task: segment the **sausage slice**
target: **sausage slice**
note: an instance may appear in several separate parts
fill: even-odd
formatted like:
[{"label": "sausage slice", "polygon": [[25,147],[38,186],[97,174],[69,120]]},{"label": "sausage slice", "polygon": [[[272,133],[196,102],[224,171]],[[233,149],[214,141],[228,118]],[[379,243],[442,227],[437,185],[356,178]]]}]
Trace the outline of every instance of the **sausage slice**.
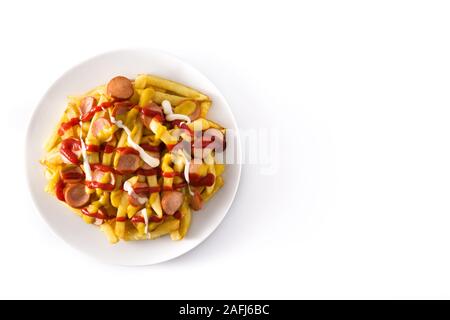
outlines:
[{"label": "sausage slice", "polygon": [[85,187],[84,184],[78,183],[74,183],[76,184],[67,184],[65,188],[64,189],[64,198],[67,204],[75,208],[80,208],[84,206],[89,202],[90,196],[90,195],[86,193]]},{"label": "sausage slice", "polygon": [[183,202],[183,193],[182,193],[178,191],[167,191],[162,194],[161,205],[164,212],[168,215],[173,215],[181,206]]},{"label": "sausage slice", "polygon": [[[113,173],[111,173],[105,172],[99,169],[98,169],[93,172],[92,177],[93,181],[96,181],[102,183],[107,183],[113,185],[115,185],[115,177]],[[106,174],[109,174],[109,178],[107,182],[103,181],[103,179]]]},{"label": "sausage slice", "polygon": [[126,173],[130,173],[136,171],[140,166],[140,158],[138,155],[132,154],[121,154],[116,168],[118,172]]},{"label": "sausage slice", "polygon": [[190,205],[193,210],[199,210],[202,208],[203,204],[203,199],[202,199],[199,191],[195,190],[194,189],[194,194],[191,199],[190,201]]},{"label": "sausage slice", "polygon": [[99,134],[105,127],[110,126],[110,122],[105,118],[100,118],[96,120],[95,120],[93,124],[92,125],[92,134],[96,137],[98,137]]},{"label": "sausage slice", "polygon": [[75,183],[80,181],[84,179],[85,175],[81,168],[77,166],[69,166],[61,170],[60,175],[61,179],[66,183]]},{"label": "sausage slice", "polygon": [[150,129],[150,125],[152,118],[152,117],[147,116],[143,114],[141,114],[141,118],[144,126],[148,129]]},{"label": "sausage slice", "polygon": [[153,102],[149,104],[143,107],[143,108],[149,110],[147,111],[154,114],[158,114],[162,116],[164,115],[164,113],[162,107]]},{"label": "sausage slice", "polygon": [[134,93],[134,91],[132,83],[129,79],[123,76],[117,76],[110,80],[107,86],[107,94],[116,99],[122,100],[126,100],[130,98]]},{"label": "sausage slice", "polygon": [[118,102],[114,103],[114,106],[112,110],[112,115],[115,117],[126,114],[132,107],[132,106],[131,102],[127,101],[120,101],[122,102]]},{"label": "sausage slice", "polygon": [[154,103],[150,103],[150,104],[142,108],[144,109],[142,113],[141,114],[141,118],[143,123],[145,127],[150,128],[150,124],[154,116],[158,115],[162,117],[164,120],[164,115],[163,111],[161,107]]},{"label": "sausage slice", "polygon": [[80,111],[82,115],[83,115],[89,112],[92,108],[92,107],[96,105],[96,100],[95,98],[91,96],[87,96],[82,99],[80,103]]},{"label": "sausage slice", "polygon": [[134,191],[131,195],[128,196],[129,203],[133,206],[136,207],[140,207],[144,205],[148,200],[148,192],[141,190],[144,190],[148,188],[147,184],[142,182],[138,182],[132,186]]}]

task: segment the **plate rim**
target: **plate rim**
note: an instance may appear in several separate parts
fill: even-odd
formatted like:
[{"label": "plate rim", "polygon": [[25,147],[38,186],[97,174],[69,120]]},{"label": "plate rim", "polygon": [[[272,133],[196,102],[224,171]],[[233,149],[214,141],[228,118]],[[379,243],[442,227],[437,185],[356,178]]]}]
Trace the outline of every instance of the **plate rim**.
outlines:
[{"label": "plate rim", "polygon": [[[50,230],[67,245],[90,259],[111,265],[124,266],[128,267],[147,266],[158,264],[173,260],[182,256],[196,248],[213,234],[222,223],[234,203],[240,184],[242,169],[242,149],[240,132],[239,127],[234,114],[228,102],[215,84],[202,72],[194,66],[175,55],[162,50],[149,47],[129,47],[125,48],[118,48],[101,52],[85,59],[73,65],[66,70],[54,79],[50,86],[46,89],[34,107],[28,121],[25,136],[24,146],[25,152],[24,162],[27,182],[27,186],[32,202],[34,208]],[[236,143],[236,154],[237,176],[235,186],[231,193],[231,200],[228,205],[224,208],[224,213],[213,228],[202,238],[196,241],[191,247],[168,258],[157,259],[153,262],[129,263],[131,264],[107,261],[86,251],[67,240],[63,234],[53,226],[49,219],[41,210],[38,204],[37,194],[34,193],[31,178],[31,167],[29,163],[31,160],[31,151],[27,146],[27,142],[30,138],[32,125],[36,120],[38,110],[49,94],[61,79],[83,65],[93,60],[100,59],[105,56],[122,52],[149,52],[167,57],[176,61],[182,65],[187,66],[200,74],[212,87],[216,91],[215,93],[225,104],[230,114],[231,121],[236,129],[235,135]],[[33,159],[38,161],[40,159]]]}]

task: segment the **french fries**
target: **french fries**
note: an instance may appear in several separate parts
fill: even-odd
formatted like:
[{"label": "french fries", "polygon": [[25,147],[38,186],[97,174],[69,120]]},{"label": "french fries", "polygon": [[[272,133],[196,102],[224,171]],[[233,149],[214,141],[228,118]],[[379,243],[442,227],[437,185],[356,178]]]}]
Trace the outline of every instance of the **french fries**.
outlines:
[{"label": "french fries", "polygon": [[160,91],[155,91],[155,93],[153,97],[154,102],[155,102],[161,105],[162,101],[167,100],[171,103],[172,106],[177,106],[184,101],[186,101],[186,98],[170,94],[165,93]]},{"label": "french fries", "polygon": [[145,87],[152,86],[157,88],[161,88],[179,95],[184,97],[193,98],[198,98],[206,100],[209,100],[207,96],[203,94],[198,91],[183,85],[176,82],[151,75],[141,75],[143,83],[145,81]]},{"label": "french fries", "polygon": [[110,224],[107,223],[105,224],[100,225],[100,229],[104,232],[108,240],[111,244],[114,244],[118,242],[119,240],[119,239],[116,235],[113,228]]},{"label": "french fries", "polygon": [[[57,197],[88,224],[99,227],[106,237],[109,243],[114,244],[120,241],[151,240],[169,235],[172,240],[180,240],[186,237],[192,221],[193,189],[197,194],[196,200],[206,202],[224,185],[222,174],[226,166],[214,162],[212,151],[203,157],[194,170],[198,180],[196,186],[191,188],[191,167],[193,160],[184,149],[173,149],[179,142],[192,143],[192,133],[197,134],[210,128],[226,131],[221,125],[206,118],[212,103],[206,94],[180,83],[153,75],[142,74],[132,81],[123,77],[116,77],[115,86],[101,85],[78,96],[71,96],[64,113],[44,146],[46,153],[40,162],[45,168],[45,176],[48,181],[45,191]],[[177,210],[170,212],[170,196],[178,197]],[[208,175],[214,177],[214,183],[197,184]],[[124,90],[114,91],[121,82],[125,82],[123,89],[132,87],[132,92]],[[187,122],[187,128],[175,118],[170,119],[169,115],[174,115]],[[168,101],[172,110],[165,108],[159,107],[164,101]],[[196,121],[188,121],[195,113]],[[118,99],[116,94],[128,94]],[[149,161],[149,157],[159,161]],[[78,187],[71,193],[73,186]]]},{"label": "french fries", "polygon": [[200,117],[202,118],[206,118],[208,112],[211,106],[211,102],[209,101],[203,101],[200,106],[201,110]]},{"label": "french fries", "polygon": [[172,231],[170,235],[172,240],[179,240],[183,239],[186,235],[188,230],[191,223],[191,210],[188,203],[185,201],[182,206],[180,210],[181,214],[180,225],[178,229],[174,231]]},{"label": "french fries", "polygon": [[155,239],[168,234],[178,229],[180,225],[180,221],[175,219],[171,219],[173,220],[168,220],[160,225],[154,230],[149,233],[149,238],[151,239]]}]

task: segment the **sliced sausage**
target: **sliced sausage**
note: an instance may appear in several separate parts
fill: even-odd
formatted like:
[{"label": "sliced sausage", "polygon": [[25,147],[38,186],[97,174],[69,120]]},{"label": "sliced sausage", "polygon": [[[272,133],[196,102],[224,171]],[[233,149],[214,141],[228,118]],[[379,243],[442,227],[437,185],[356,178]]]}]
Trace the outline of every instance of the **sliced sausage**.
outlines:
[{"label": "sliced sausage", "polygon": [[132,187],[134,192],[137,194],[142,194],[146,195],[148,192],[148,184],[144,182],[136,182]]},{"label": "sliced sausage", "polygon": [[116,99],[122,100],[126,100],[130,98],[134,93],[134,91],[132,83],[129,79],[123,76],[117,76],[110,80],[107,86],[107,94]]},{"label": "sliced sausage", "polygon": [[102,208],[104,212],[105,213],[107,218],[112,218],[117,216],[117,209],[112,206],[107,206],[109,207],[101,207],[99,210],[99,212]]},{"label": "sliced sausage", "polygon": [[135,207],[139,207],[144,206],[148,199],[145,194],[138,194],[134,193],[130,195],[128,195],[128,200],[131,205]]},{"label": "sliced sausage", "polygon": [[67,184],[65,188],[64,189],[64,198],[67,204],[75,208],[80,208],[84,206],[89,202],[90,196],[86,192],[84,184],[78,183],[74,183],[76,184]]},{"label": "sliced sausage", "polygon": [[190,205],[193,210],[199,210],[202,208],[203,204],[203,199],[202,199],[199,191],[195,190],[194,189],[194,194],[191,199],[190,201]]},{"label": "sliced sausage", "polygon": [[96,214],[95,220],[94,224],[97,225],[102,225],[108,217],[107,211],[104,207],[100,207],[102,208],[99,208]]},{"label": "sliced sausage", "polygon": [[120,155],[116,169],[120,172],[125,173],[130,173],[135,171],[139,168],[140,164],[140,157],[134,154],[130,154],[126,153],[128,154],[122,154]]},{"label": "sliced sausage", "polygon": [[[97,169],[93,172],[92,177],[93,181],[96,181],[102,183],[106,183],[110,184],[115,185],[115,178],[114,174],[109,172],[105,172],[99,169]],[[109,176],[109,178],[107,181],[103,181],[103,179],[106,174],[110,175]]]},{"label": "sliced sausage", "polygon": [[167,191],[162,194],[161,205],[164,212],[168,215],[173,215],[181,206],[183,202],[183,193],[178,191]]},{"label": "sliced sausage", "polygon": [[129,203],[133,206],[138,207],[143,206],[148,200],[148,196],[147,198],[148,192],[147,193],[148,187],[149,186],[145,183],[141,182],[137,182],[132,187],[134,191],[131,195],[128,196]]},{"label": "sliced sausage", "polygon": [[100,132],[105,128],[106,128],[111,125],[110,124],[109,120],[105,118],[100,118],[96,120],[95,120],[92,125],[92,134],[96,137],[98,137]]},{"label": "sliced sausage", "polygon": [[154,168],[150,166],[145,162],[144,161],[141,167],[141,169],[148,170],[150,170]]},{"label": "sliced sausage", "polygon": [[159,159],[160,159],[161,155],[160,156],[160,152],[151,151],[147,151],[145,152],[154,158]]},{"label": "sliced sausage", "polygon": [[114,106],[112,110],[112,115],[115,117],[126,114],[131,108],[132,107],[132,103],[128,101],[121,101],[123,102],[118,102],[114,103]]},{"label": "sliced sausage", "polygon": [[97,102],[95,98],[91,96],[87,96],[82,99],[80,103],[80,113],[83,115],[87,113],[95,106]]},{"label": "sliced sausage", "polygon": [[68,166],[61,170],[60,175],[61,179],[66,183],[75,183],[80,181],[84,179],[85,175],[81,168],[77,166]]},{"label": "sliced sausage", "polygon": [[150,124],[153,118],[145,115],[146,114],[141,113],[141,118],[144,126],[148,129],[150,129]]},{"label": "sliced sausage", "polygon": [[158,115],[159,116],[163,119],[164,119],[164,114],[162,109],[163,108],[152,102],[148,105],[142,108],[141,117],[143,123],[145,127],[150,128],[150,124],[153,117]]},{"label": "sliced sausage", "polygon": [[61,143],[60,148],[60,153],[62,157],[63,162],[68,163],[77,164],[79,163],[79,159],[81,155],[81,144],[79,139],[76,139],[71,137],[71,138],[64,139]]},{"label": "sliced sausage", "polygon": [[151,111],[152,112],[159,115],[163,116],[163,111],[162,107],[157,104],[153,102],[151,102],[151,103],[145,106],[144,108]]}]

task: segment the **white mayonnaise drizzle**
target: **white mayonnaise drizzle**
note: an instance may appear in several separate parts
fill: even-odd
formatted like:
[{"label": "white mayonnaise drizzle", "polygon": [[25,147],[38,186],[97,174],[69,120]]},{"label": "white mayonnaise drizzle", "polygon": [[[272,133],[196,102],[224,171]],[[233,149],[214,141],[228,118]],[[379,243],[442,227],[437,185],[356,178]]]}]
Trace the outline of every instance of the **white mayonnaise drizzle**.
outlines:
[{"label": "white mayonnaise drizzle", "polygon": [[145,224],[145,231],[144,229],[145,234],[148,234],[148,223],[149,223],[147,210],[148,209],[144,208],[138,212],[143,216]]},{"label": "white mayonnaise drizzle", "polygon": [[174,114],[172,108],[171,103],[167,100],[163,100],[162,103],[162,107],[168,121],[181,120],[190,123],[190,119],[187,115],[179,114]]},{"label": "white mayonnaise drizzle", "polygon": [[112,123],[113,123],[118,127],[122,129],[126,132],[127,136],[127,142],[129,146],[138,151],[140,156],[142,160],[152,167],[156,167],[158,166],[160,162],[158,158],[155,158],[146,153],[146,151],[132,140],[131,136],[131,132],[129,128],[125,125],[123,123],[121,120],[117,121],[112,115],[110,118]]},{"label": "white mayonnaise drizzle", "polygon": [[83,159],[83,165],[86,178],[87,181],[92,181],[92,175],[90,165],[88,159],[86,148],[82,135],[82,122],[80,119],[80,136],[81,148],[81,152]]},{"label": "white mayonnaise drizzle", "polygon": [[190,164],[192,162],[188,159],[188,155],[183,151],[181,151],[181,153],[185,160],[184,175],[186,181],[188,185],[188,189],[190,194],[193,196],[194,194],[191,189],[190,186],[189,174],[190,168]]},{"label": "white mayonnaise drizzle", "polygon": [[137,202],[141,205],[145,205],[148,200],[148,198],[146,197],[142,197],[135,193],[133,188],[130,182],[128,181],[126,181],[123,186],[124,191],[126,191],[129,195],[130,196],[136,199],[137,199]]},{"label": "white mayonnaise drizzle", "polygon": [[186,158],[186,161],[184,171],[185,180],[186,180],[188,184],[190,183],[189,178],[190,160],[189,162]]}]

